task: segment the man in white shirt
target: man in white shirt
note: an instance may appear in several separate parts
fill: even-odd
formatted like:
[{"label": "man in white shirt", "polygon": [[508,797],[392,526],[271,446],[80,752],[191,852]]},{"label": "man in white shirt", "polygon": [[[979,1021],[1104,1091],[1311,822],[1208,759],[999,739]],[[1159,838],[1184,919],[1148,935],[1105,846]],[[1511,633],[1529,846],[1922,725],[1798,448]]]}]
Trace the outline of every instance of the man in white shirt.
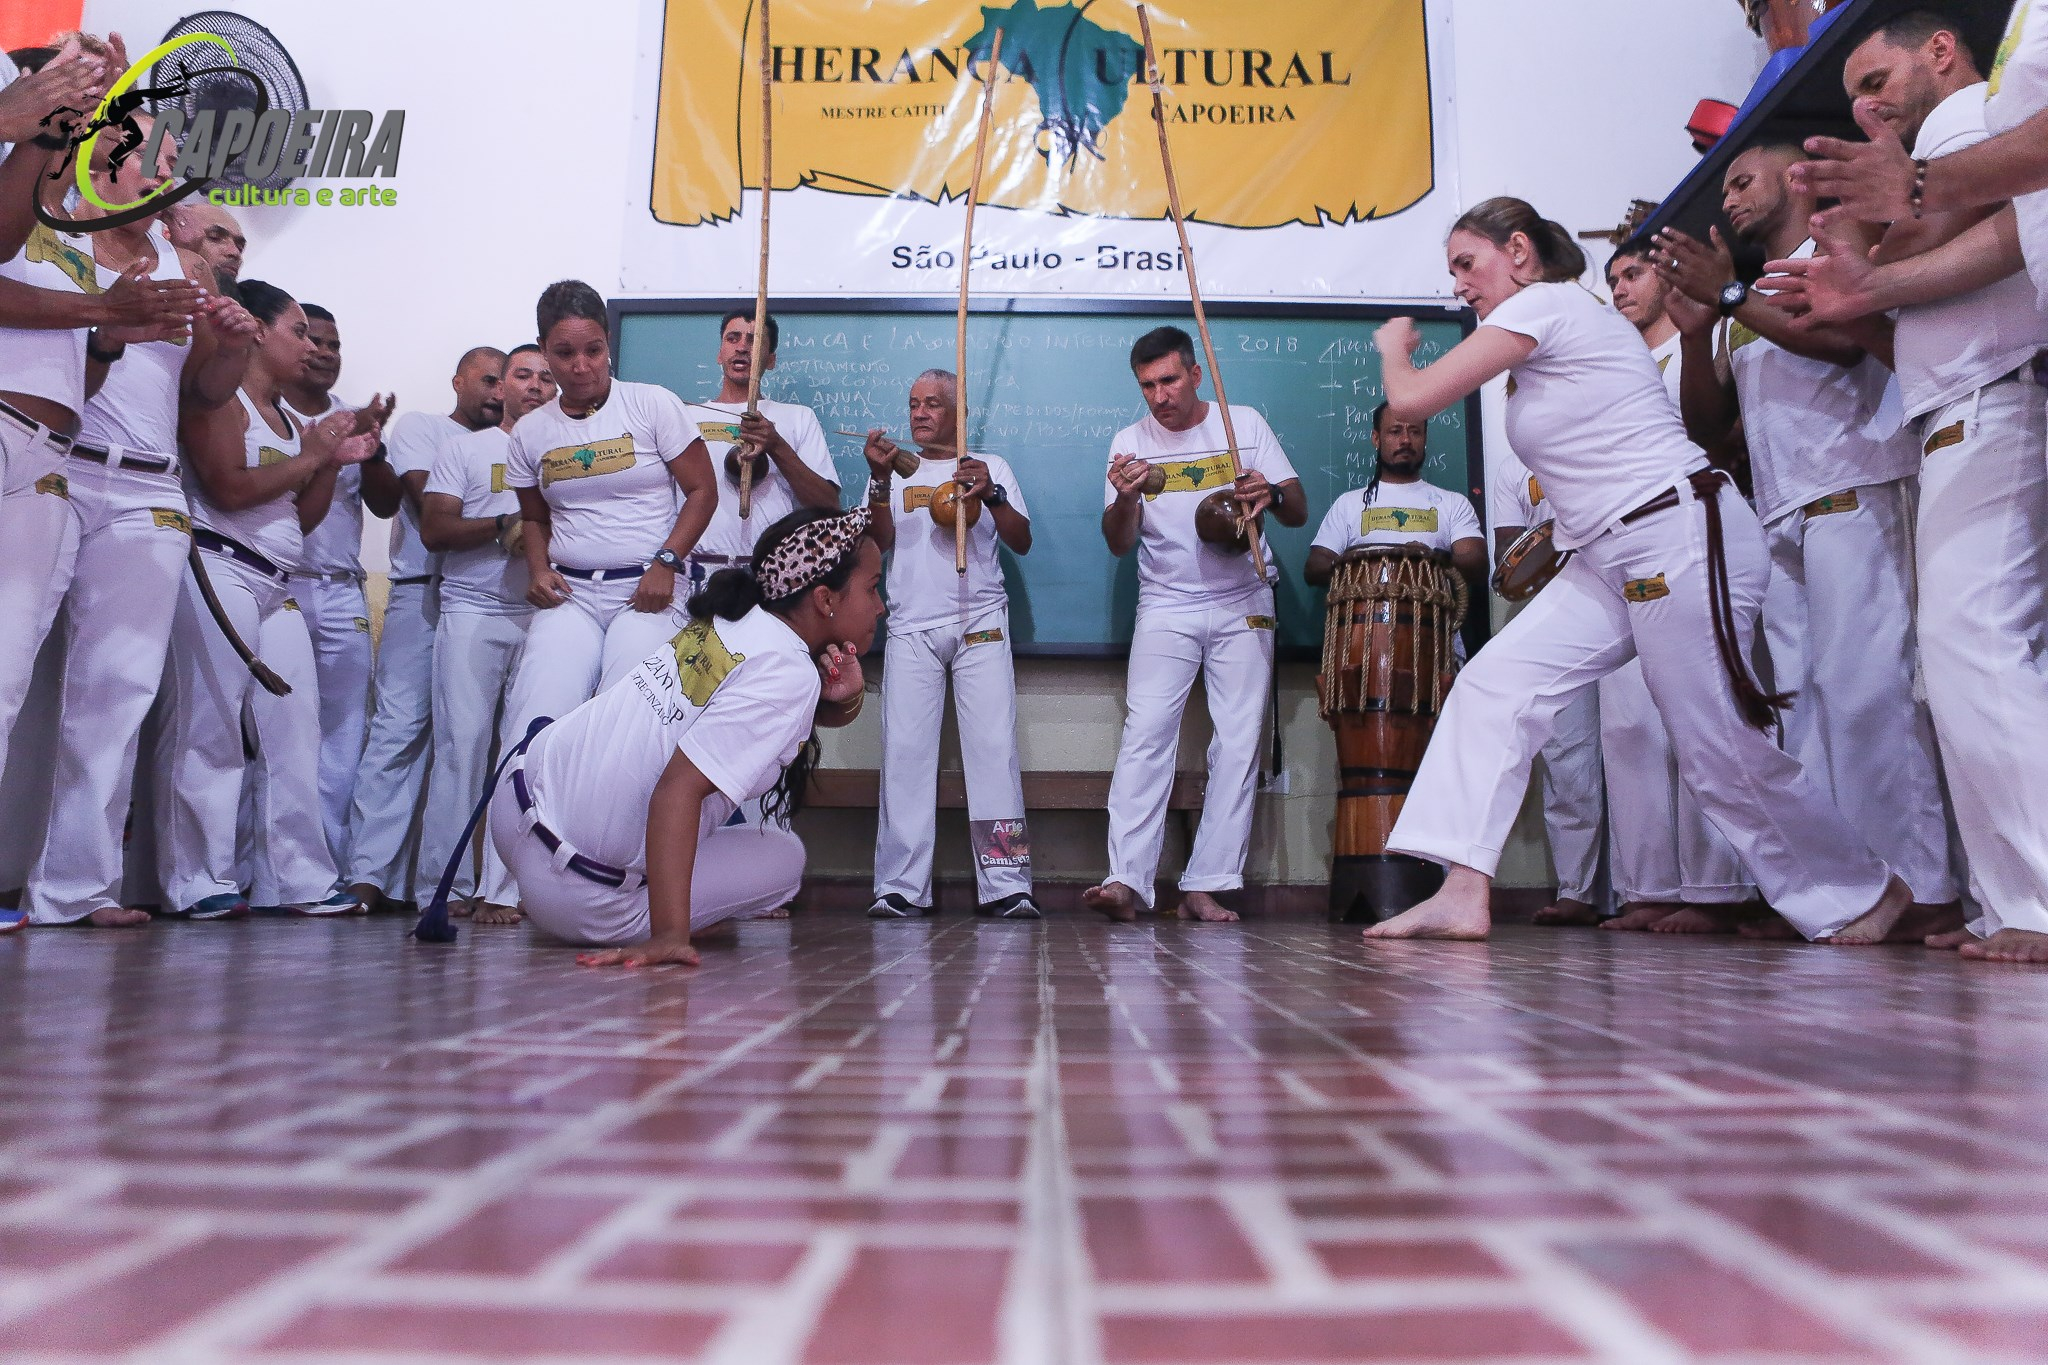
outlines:
[{"label": "man in white shirt", "polygon": [[[2017,272],[1958,297],[1899,309],[1893,352],[1908,419],[1917,419],[1923,459],[1915,540],[1919,618],[1926,689],[1972,880],[1982,891],[1984,943],[1959,933],[1929,941],[1960,946],[1969,955],[2048,963],[2048,768],[2021,737],[2048,731],[2048,683],[2035,656],[2045,621],[2040,589],[2040,547],[2048,535],[2048,410],[2032,369],[2033,357],[2048,344],[2048,324],[2030,279]],[[1947,28],[1910,15],[1878,30],[1849,56],[1843,77],[1850,94],[1872,100],[1872,112],[1926,161],[1953,154],[1986,139],[1985,86],[1962,40]],[[1900,220],[1886,229],[1878,262],[1929,251],[1997,211],[1997,204]]]},{"label": "man in white shirt", "polygon": [[[434,647],[431,730],[433,747],[414,885],[416,903],[428,904],[450,859],[460,858],[451,896],[467,904],[475,896],[478,881],[468,850],[456,847],[488,775],[493,734],[503,747],[516,744],[520,736],[504,733],[501,722],[534,610],[527,600],[529,576],[522,549],[518,498],[505,479],[511,429],[521,417],[552,400],[557,392],[539,345],[528,343],[507,353],[501,388],[503,414],[499,426],[455,437],[442,451],[426,482],[420,538],[428,551],[441,555],[440,607]],[[474,905],[475,922],[511,925],[522,918],[517,905]]]},{"label": "man in white shirt", "polygon": [[[1920,453],[1914,432],[1899,429],[1899,408],[1883,365],[1853,338],[1833,330],[1799,329],[1736,282],[1731,254],[1673,240],[1678,262],[1664,268],[1691,296],[1678,304],[1688,320],[1683,408],[1690,434],[1707,445],[1727,439],[1739,419],[1746,438],[1755,505],[1774,564],[1763,619],[1775,689],[1795,695],[1783,721],[1785,747],[1825,784],[1835,804],[1914,892],[1915,907],[1892,931],[1903,942],[1961,928],[1962,916],[1948,848],[1948,825],[1931,722],[1912,692],[1916,658],[1909,518]],[[1773,257],[1807,256],[1814,200],[1791,186],[1789,173],[1805,156],[1795,145],[1757,145],[1735,158],[1724,177],[1724,211],[1737,238]],[[1729,317],[1721,352],[1714,354],[1711,303]]]},{"label": "man in white shirt", "polygon": [[505,354],[494,347],[475,347],[463,354],[451,382],[457,401],[448,414],[408,413],[394,422],[386,438],[390,462],[400,479],[403,501],[392,527],[391,578],[375,669],[375,702],[350,810],[346,875],[352,894],[374,911],[385,898],[397,902],[391,909],[410,910],[402,899],[411,883],[416,823],[429,760],[434,638],[438,615],[436,585],[440,561],[420,542],[418,524],[426,480],[442,452],[460,435],[497,426],[502,417],[501,384]]},{"label": "man in white shirt", "polygon": [[[977,914],[1034,920],[1040,913],[1031,896],[1031,866],[1017,742],[1015,684],[999,545],[1021,556],[1032,546],[1029,513],[1014,471],[1000,456],[959,454],[955,376],[948,370],[928,370],[915,380],[909,394],[909,429],[922,457],[916,473],[896,483],[892,463],[899,449],[876,429],[867,441],[869,533],[890,557],[887,577],[888,639],[883,684],[883,767],[871,918],[902,918],[931,913],[940,730],[948,677],[954,693],[977,882]],[[957,514],[970,517],[967,573],[955,568],[955,531],[931,514],[935,492],[948,483],[964,490]]]},{"label": "man in white shirt", "polygon": [[1477,514],[1467,498],[1422,479],[1422,470],[1427,458],[1427,424],[1390,420],[1383,402],[1372,413],[1372,437],[1377,461],[1373,478],[1365,488],[1348,491],[1336,499],[1320,525],[1304,568],[1304,579],[1312,586],[1326,585],[1347,551],[1367,545],[1413,545],[1447,554],[1480,601],[1487,570],[1485,542]]},{"label": "man in white shirt", "polygon": [[[1273,589],[1244,549],[1204,542],[1197,535],[1197,510],[1206,497],[1231,485],[1231,456],[1221,408],[1198,396],[1202,375],[1189,334],[1170,325],[1145,334],[1131,349],[1131,366],[1150,413],[1112,439],[1101,529],[1113,555],[1139,550],[1140,593],[1126,688],[1126,719],[1109,797],[1109,876],[1084,894],[1085,903],[1116,920],[1130,920],[1151,907],[1184,705],[1198,672],[1204,678],[1213,731],[1208,753],[1208,783],[1198,831],[1180,884],[1182,918],[1216,922],[1237,920],[1211,893],[1241,888],[1252,819],[1258,747],[1271,679],[1276,622]],[[1300,483],[1265,419],[1252,407],[1231,406],[1239,470],[1233,494],[1244,515],[1255,518],[1268,506],[1287,527],[1305,525],[1308,507]],[[1155,467],[1165,475],[1162,493],[1143,491]],[[1264,543],[1259,552],[1268,575],[1278,572]]]},{"label": "man in white shirt", "polygon": [[[745,412],[753,358],[754,326],[752,309],[735,309],[721,321],[718,359],[721,381],[717,396],[691,408],[690,415],[706,445],[717,481],[718,501],[712,520],[687,560],[690,582],[677,590],[685,598],[718,569],[750,564],[757,536],[797,507],[839,508],[841,492],[837,472],[816,415],[803,405],[759,398],[759,416]],[[743,444],[766,454],[754,458],[749,517],[741,519],[736,452]],[[780,328],[772,315],[766,319],[762,378],[775,367]]]},{"label": "man in white shirt", "polygon": [[[1533,922],[1549,926],[1587,927],[1602,922],[1604,893],[1600,889],[1601,850],[1605,822],[1598,685],[1580,687],[1557,713],[1551,736],[1539,750],[1543,763],[1542,796],[1544,826],[1558,893],[1552,902],[1537,911]],[[1489,452],[1488,500],[1496,563],[1528,529],[1552,518],[1541,483],[1504,444]]]},{"label": "man in white shirt", "polygon": [[[290,585],[311,637],[320,683],[321,749],[319,779],[323,823],[337,867],[346,866],[348,814],[367,729],[372,656],[369,614],[360,559],[363,508],[383,518],[397,514],[401,486],[384,450],[369,461],[341,469],[327,514],[304,538],[308,572],[291,574]],[[337,408],[352,409],[331,396],[342,367],[341,340],[333,313],[319,304],[302,304],[315,354],[300,380],[283,384],[283,402],[309,423]]]}]

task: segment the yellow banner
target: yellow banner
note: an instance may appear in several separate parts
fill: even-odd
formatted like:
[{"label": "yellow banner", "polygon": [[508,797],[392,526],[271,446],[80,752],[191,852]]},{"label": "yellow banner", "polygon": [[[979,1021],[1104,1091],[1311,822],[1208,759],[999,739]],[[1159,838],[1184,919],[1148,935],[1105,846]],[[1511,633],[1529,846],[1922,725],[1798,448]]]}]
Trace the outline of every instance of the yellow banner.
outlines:
[{"label": "yellow banner", "polygon": [[[980,202],[1009,208],[1143,220],[1166,217],[1167,200],[1134,6],[1010,0],[987,6],[956,0],[775,0],[772,11],[774,190],[808,187],[854,195],[943,200],[963,195],[969,185],[982,78],[996,31],[1002,31],[1002,57]],[[1239,0],[1172,0],[1151,12],[1177,179],[1189,219],[1236,228],[1351,222],[1387,216],[1415,204],[1433,188],[1431,109],[1423,0],[1299,0],[1260,5]],[[656,220],[688,227],[729,220],[739,213],[743,191],[761,189],[759,56],[754,0],[670,0],[666,6],[651,204]]]}]

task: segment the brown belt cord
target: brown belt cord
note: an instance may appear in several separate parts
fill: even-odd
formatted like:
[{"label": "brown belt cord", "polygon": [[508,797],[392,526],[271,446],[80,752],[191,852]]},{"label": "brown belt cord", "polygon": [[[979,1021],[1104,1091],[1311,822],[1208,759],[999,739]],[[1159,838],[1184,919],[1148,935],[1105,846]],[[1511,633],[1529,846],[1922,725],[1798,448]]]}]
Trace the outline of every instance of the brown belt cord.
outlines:
[{"label": "brown belt cord", "polygon": [[1710,615],[1717,647],[1738,705],[1748,723],[1758,730],[1770,730],[1778,723],[1778,711],[1792,703],[1794,693],[1765,693],[1750,673],[1741,655],[1729,579],[1723,530],[1717,495],[1726,475],[1716,470],[1702,470],[1689,475],[1689,482],[1705,514]]}]

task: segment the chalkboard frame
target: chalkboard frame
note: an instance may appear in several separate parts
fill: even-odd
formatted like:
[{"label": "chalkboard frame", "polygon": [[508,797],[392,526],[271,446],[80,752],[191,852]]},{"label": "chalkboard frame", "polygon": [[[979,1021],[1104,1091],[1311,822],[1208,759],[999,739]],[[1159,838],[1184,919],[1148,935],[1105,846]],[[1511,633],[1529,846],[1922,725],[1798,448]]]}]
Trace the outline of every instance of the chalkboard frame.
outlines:
[{"label": "chalkboard frame", "polygon": [[[1421,303],[1204,301],[1205,314],[1217,319],[1386,321],[1398,317],[1457,324],[1461,340],[1476,330],[1477,316],[1469,307]],[[1188,303],[1178,299],[1051,295],[969,301],[970,317],[1098,312],[1186,319],[1192,311]],[[842,296],[771,298],[770,312],[812,313],[956,315],[958,303],[938,296]],[[718,315],[732,309],[753,309],[753,298],[641,296],[609,300],[609,335],[615,373],[622,346],[623,320],[627,315]],[[1476,392],[1464,400],[1468,490],[1492,554],[1491,527],[1487,525],[1486,471],[1481,401]],[[1012,648],[1019,657],[1124,659],[1130,654],[1127,644],[1019,643]],[[1491,636],[1489,600],[1482,589],[1469,609],[1463,633],[1468,652],[1475,652]],[[1278,644],[1275,657],[1288,662],[1316,661],[1320,655],[1314,647]]]}]

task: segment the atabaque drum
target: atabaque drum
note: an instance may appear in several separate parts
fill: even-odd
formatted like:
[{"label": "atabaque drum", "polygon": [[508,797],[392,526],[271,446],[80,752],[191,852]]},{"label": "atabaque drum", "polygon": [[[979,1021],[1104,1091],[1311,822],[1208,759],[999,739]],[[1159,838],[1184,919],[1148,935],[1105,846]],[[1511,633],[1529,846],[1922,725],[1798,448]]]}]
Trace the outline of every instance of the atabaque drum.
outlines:
[{"label": "atabaque drum", "polygon": [[1436,863],[1387,852],[1388,838],[1412,784],[1457,667],[1453,641],[1469,604],[1469,590],[1445,553],[1406,546],[1366,546],[1349,552],[1333,573],[1328,592],[1321,670],[1317,679],[1321,715],[1335,730],[1340,783],[1334,830],[1329,912],[1335,921],[1371,923],[1419,903],[1441,886],[1443,871]]}]

